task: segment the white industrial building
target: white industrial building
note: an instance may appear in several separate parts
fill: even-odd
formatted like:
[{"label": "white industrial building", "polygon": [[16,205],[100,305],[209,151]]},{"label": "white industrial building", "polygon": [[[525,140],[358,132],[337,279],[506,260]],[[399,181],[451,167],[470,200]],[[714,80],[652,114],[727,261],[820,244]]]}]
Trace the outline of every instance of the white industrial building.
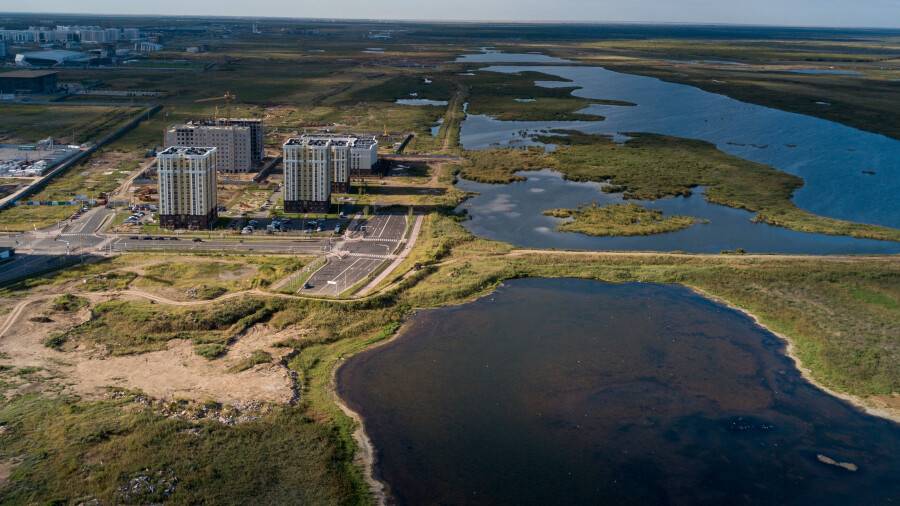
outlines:
[{"label": "white industrial building", "polygon": [[217,152],[216,147],[194,147],[172,146],[157,154],[157,162],[159,201],[159,218],[161,227],[173,229],[181,228],[196,229],[204,229],[211,228],[217,217],[217,182],[215,169]]}]

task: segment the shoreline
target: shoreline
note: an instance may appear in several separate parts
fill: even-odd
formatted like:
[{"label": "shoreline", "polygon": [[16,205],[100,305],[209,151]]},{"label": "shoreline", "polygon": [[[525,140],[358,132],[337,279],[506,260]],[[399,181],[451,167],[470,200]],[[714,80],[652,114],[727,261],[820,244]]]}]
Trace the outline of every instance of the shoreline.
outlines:
[{"label": "shoreline", "polygon": [[330,381],[331,394],[335,403],[344,414],[353,420],[356,425],[351,435],[358,446],[354,461],[362,467],[363,477],[378,506],[385,506],[389,504],[390,493],[388,484],[375,477],[376,455],[374,446],[365,429],[365,418],[359,413],[349,407],[339,393],[337,386],[337,375],[340,368],[344,366],[348,359],[377,349],[393,342],[400,337],[410,324],[408,319],[390,337],[362,349],[350,356],[341,358],[339,363],[332,370]]},{"label": "shoreline", "polygon": [[[388,484],[374,477],[376,463],[375,448],[365,429],[365,418],[346,404],[337,391],[337,373],[348,358],[372,351],[393,342],[408,330],[410,320],[406,320],[391,337],[363,349],[349,357],[345,357],[332,371],[330,385],[334,402],[343,413],[356,423],[352,436],[358,447],[354,460],[361,465],[364,478],[378,506],[386,506],[390,497]],[[704,298],[746,316],[758,327],[774,335],[785,344],[784,355],[790,359],[801,375],[803,379],[826,394],[842,400],[869,415],[900,424],[900,410],[885,409],[870,405],[863,398],[850,394],[838,392],[818,382],[797,355],[794,343],[785,335],[766,326],[757,315],[722,298],[707,292],[700,288],[687,284],[675,283]],[[469,303],[494,293],[507,280],[503,280],[488,291],[442,307],[456,306]],[[435,308],[420,308],[413,311],[412,317],[420,310],[426,310]],[[604,283],[609,282],[590,278],[575,278],[592,280]]]},{"label": "shoreline", "polygon": [[770,328],[763,323],[758,316],[745,309],[738,306],[725,299],[711,294],[698,287],[681,284],[695,293],[714,302],[736,311],[748,317],[759,327],[779,338],[785,345],[784,354],[789,358],[805,380],[826,394],[845,401],[869,415],[888,420],[900,424],[900,410],[896,410],[874,406],[866,402],[865,398],[850,394],[836,391],[822,384],[813,377],[812,371],[803,364],[796,352],[796,347],[790,338],[785,335]]}]

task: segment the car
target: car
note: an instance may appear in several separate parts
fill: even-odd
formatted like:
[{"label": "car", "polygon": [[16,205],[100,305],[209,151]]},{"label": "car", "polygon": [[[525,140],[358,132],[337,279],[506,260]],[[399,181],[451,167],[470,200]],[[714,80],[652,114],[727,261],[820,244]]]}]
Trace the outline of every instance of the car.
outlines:
[{"label": "car", "polygon": [[322,228],[323,227],[319,226],[316,228],[316,232],[322,232]]},{"label": "car", "polygon": [[192,241],[196,243],[202,242],[204,241],[200,238],[193,238]]},{"label": "car", "polygon": [[136,236],[131,236],[127,239],[132,240],[140,240],[140,237]]},{"label": "car", "polygon": [[169,237],[168,240],[173,241],[177,241],[181,239],[177,237],[176,237]]},{"label": "car", "polygon": [[303,289],[311,289],[315,286],[310,283],[311,282],[308,282],[304,283]]},{"label": "car", "polygon": [[140,239],[143,240],[152,240],[152,237],[148,236],[144,236]]}]

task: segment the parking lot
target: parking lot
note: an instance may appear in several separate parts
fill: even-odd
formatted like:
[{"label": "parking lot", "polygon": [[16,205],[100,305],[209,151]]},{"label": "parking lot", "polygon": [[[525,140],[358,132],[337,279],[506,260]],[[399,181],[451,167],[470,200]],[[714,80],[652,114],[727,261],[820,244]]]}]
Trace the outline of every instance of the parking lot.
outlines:
[{"label": "parking lot", "polygon": [[402,239],[407,227],[407,213],[396,212],[376,215],[356,226],[351,227],[342,246],[341,251],[329,256],[327,264],[311,276],[301,293],[315,295],[338,296],[364,279],[384,263],[390,262]]}]

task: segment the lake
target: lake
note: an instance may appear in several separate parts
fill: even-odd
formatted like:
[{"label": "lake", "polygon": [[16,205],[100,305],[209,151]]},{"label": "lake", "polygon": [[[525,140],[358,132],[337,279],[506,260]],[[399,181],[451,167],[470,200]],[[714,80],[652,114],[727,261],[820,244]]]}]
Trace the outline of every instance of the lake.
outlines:
[{"label": "lake", "polygon": [[[618,134],[630,132],[648,132],[709,141],[723,151],[742,158],[766,164],[803,178],[806,184],[795,195],[796,205],[821,215],[900,228],[900,142],[882,135],[866,132],[829,121],[742,102],[690,86],[665,82],[658,79],[615,72],[600,67],[529,65],[511,66],[488,66],[484,71],[507,73],[535,71],[567,79],[570,83],[538,82],[541,86],[575,86],[579,88],[572,94],[584,98],[620,100],[637,104],[633,107],[598,105],[588,107],[583,112],[605,116],[605,121],[573,122],[540,122],[500,121],[484,116],[470,115],[462,124],[461,141],[465,149],[482,149],[515,141],[522,145],[521,131],[532,132],[554,128],[566,128],[600,134]],[[542,55],[501,55],[500,54],[465,55],[461,61],[495,61],[499,57],[539,63]]]},{"label": "lake", "polygon": [[[398,504],[567,504],[686,504],[807,505],[885,504],[900,497],[900,426],[865,414],[807,383],[784,353],[784,343],[743,315],[674,285],[614,284],[568,279],[526,279],[509,282],[489,296],[461,306],[425,311],[415,316],[394,341],[349,359],[337,372],[339,395],[362,416],[377,453],[377,476],[386,482]],[[819,456],[859,466],[856,472],[821,462]]]},{"label": "lake", "polygon": [[[900,243],[799,232],[762,223],[752,223],[753,213],[710,203],[705,200],[702,188],[694,191],[690,198],[676,197],[649,201],[623,200],[622,194],[603,193],[599,183],[566,181],[557,171],[519,171],[528,180],[504,185],[494,185],[462,180],[456,184],[460,189],[479,194],[462,203],[457,210],[466,210],[471,219],[461,222],[465,228],[476,235],[526,248],[588,250],[682,251],[696,253],[717,253],[740,248],[753,253],[813,254],[900,254]],[[662,211],[666,215],[685,215],[697,217],[708,221],[677,232],[644,236],[620,237],[598,237],[555,230],[563,220],[542,215],[543,211],[556,208],[572,208],[593,202],[603,205],[631,202]]]}]

